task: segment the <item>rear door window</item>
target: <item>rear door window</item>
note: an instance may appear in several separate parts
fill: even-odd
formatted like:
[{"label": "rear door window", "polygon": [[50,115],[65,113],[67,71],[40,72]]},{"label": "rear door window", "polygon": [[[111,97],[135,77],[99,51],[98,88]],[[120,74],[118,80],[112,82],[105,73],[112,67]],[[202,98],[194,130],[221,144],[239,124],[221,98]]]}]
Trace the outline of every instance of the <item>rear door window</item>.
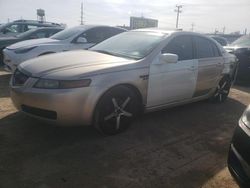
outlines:
[{"label": "rear door window", "polygon": [[215,53],[210,41],[208,39],[201,37],[196,37],[195,35],[194,39],[196,48],[196,55],[198,59],[205,58],[215,57],[217,55],[213,54]]}]

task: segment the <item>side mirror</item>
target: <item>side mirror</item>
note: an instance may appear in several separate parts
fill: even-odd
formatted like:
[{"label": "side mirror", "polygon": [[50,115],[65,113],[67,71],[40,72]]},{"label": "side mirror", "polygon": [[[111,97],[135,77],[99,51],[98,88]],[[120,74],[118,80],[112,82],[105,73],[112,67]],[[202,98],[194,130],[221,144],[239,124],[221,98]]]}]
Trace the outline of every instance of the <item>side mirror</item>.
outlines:
[{"label": "side mirror", "polygon": [[178,61],[178,55],[169,53],[164,53],[166,54],[161,54],[160,56],[160,60],[167,63],[177,63]]},{"label": "side mirror", "polygon": [[76,41],[76,43],[87,43],[87,39],[83,37],[79,37]]}]

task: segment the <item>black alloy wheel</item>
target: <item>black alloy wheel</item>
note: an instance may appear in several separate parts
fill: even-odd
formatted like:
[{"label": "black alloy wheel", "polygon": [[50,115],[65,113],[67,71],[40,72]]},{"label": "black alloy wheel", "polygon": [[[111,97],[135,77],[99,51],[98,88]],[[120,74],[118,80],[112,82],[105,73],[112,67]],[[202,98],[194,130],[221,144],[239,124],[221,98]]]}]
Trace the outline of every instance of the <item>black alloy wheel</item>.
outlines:
[{"label": "black alloy wheel", "polygon": [[131,122],[136,116],[138,113],[139,105],[139,101],[137,96],[134,91],[129,88],[129,87],[121,85],[114,88],[104,94],[101,98],[97,106],[96,113],[95,111],[94,125],[100,132],[106,135],[114,135],[121,132],[125,131],[129,126]]}]

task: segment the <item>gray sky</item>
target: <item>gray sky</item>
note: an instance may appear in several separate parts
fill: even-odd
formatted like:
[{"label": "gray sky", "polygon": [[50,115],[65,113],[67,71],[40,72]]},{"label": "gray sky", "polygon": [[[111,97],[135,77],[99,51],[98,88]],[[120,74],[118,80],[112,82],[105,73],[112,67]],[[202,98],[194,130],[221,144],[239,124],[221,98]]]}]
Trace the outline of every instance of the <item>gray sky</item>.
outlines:
[{"label": "gray sky", "polygon": [[[181,0],[156,0],[152,1],[140,0],[84,0],[84,4],[85,20],[86,24],[120,25],[124,24],[129,25],[129,16],[142,16],[157,19],[159,20],[159,27],[175,28],[176,14],[174,11],[176,4],[183,4],[182,12],[180,16],[179,27],[189,31],[193,22],[195,25],[194,30],[201,32],[212,32],[216,29],[222,31],[223,27],[226,26],[226,33],[237,31],[242,31],[247,27],[250,32],[250,0]],[[46,17],[47,21],[66,23],[68,27],[79,25],[80,21],[80,5],[83,0],[12,0],[0,0],[0,23],[6,23],[8,18],[12,21],[16,19],[36,19],[36,9],[40,8],[45,9]]]}]

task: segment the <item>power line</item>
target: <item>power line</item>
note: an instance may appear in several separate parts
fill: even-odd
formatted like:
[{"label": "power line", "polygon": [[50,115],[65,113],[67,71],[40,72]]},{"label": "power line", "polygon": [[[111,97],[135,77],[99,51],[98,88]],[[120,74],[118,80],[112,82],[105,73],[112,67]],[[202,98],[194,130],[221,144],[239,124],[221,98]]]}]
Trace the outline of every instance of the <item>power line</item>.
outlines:
[{"label": "power line", "polygon": [[178,29],[179,15],[182,11],[181,12],[182,5],[176,5],[177,10],[176,8],[175,11],[176,13],[177,11],[176,25],[177,30]]}]

